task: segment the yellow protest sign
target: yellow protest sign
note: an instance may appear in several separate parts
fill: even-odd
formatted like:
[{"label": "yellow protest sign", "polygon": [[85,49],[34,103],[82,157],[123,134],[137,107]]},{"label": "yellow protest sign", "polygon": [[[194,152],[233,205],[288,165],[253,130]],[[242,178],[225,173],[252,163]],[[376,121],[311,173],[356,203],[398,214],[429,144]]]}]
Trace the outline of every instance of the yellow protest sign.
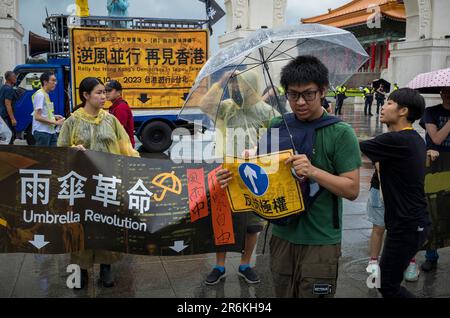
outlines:
[{"label": "yellow protest sign", "polygon": [[195,80],[198,73],[206,62],[208,57],[208,43],[209,35],[207,30],[199,29],[158,29],[146,30],[126,29],[72,28],[70,32],[72,79],[74,105],[80,104],[78,89],[81,82],[85,77],[95,77],[106,83],[110,79],[118,80],[122,84],[124,98],[132,108],[139,109],[178,108],[182,106],[187,95]]},{"label": "yellow protest sign", "polygon": [[277,219],[299,213],[305,210],[304,204],[299,183],[296,180],[291,173],[290,166],[285,165],[285,161],[292,155],[292,150],[260,156],[243,160],[236,160],[231,157],[227,157],[225,162],[224,167],[233,173],[234,177],[227,188],[227,193],[231,208],[233,212],[254,212],[267,219]]}]

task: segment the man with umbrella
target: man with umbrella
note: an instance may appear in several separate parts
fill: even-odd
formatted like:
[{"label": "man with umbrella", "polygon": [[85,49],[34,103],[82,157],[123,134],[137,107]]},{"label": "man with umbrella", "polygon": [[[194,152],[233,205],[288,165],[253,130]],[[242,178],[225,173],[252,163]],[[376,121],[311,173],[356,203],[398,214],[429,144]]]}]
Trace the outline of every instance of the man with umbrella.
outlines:
[{"label": "man with umbrella", "polygon": [[[311,159],[304,154],[294,155],[285,162],[291,164],[297,177],[312,179],[323,187],[323,191],[308,209],[307,213],[288,225],[273,225],[270,247],[270,264],[277,297],[332,297],[336,290],[339,257],[341,253],[342,223],[342,200],[337,197],[355,200],[359,193],[359,169],[361,161],[357,138],[352,128],[348,124],[338,121],[331,125],[317,130],[313,148],[315,149]],[[320,103],[325,96],[329,84],[328,69],[314,56],[299,56],[284,67],[281,76],[281,81],[291,108],[295,116],[295,122],[299,128],[329,116]],[[228,170],[223,169],[218,172],[218,179],[222,187],[226,187],[233,177]],[[338,226],[333,223],[333,208],[336,197],[338,208]],[[303,137],[295,134],[292,136],[294,144],[300,147]],[[280,129],[280,141],[283,136]]]},{"label": "man with umbrella", "polygon": [[[195,109],[209,84],[224,70],[245,68],[244,74],[250,69],[261,69],[260,78],[274,89],[277,83],[276,75],[282,69],[280,81],[292,112],[270,122],[269,127],[279,128],[279,150],[294,150],[296,154],[287,161],[297,178],[314,185],[314,189],[305,194],[305,198],[318,188],[320,193],[304,213],[286,226],[273,225],[271,247],[271,265],[277,297],[329,297],[334,295],[335,291],[342,230],[342,198],[355,199],[359,192],[359,168],[361,160],[357,139],[351,127],[333,116],[329,116],[321,104],[329,86],[345,82],[369,57],[352,33],[341,29],[317,24],[305,24],[271,29],[259,29],[244,39],[224,48],[207,62],[200,72],[179,117],[188,120],[196,120]],[[217,172],[217,177],[222,187],[226,187],[232,178],[229,170],[223,169]],[[345,54],[349,57],[346,63],[322,57],[329,56],[339,56]],[[279,96],[275,96],[278,111],[283,108]],[[221,113],[220,108],[216,113],[216,124],[220,123]],[[259,154],[267,148],[262,140],[262,147],[258,148]],[[216,109],[221,98],[214,103]],[[232,111],[238,108],[230,107]]]},{"label": "man with umbrella", "polygon": [[386,97],[386,96],[389,92],[391,87],[391,83],[383,79],[379,79],[374,81],[373,82],[373,87],[375,90],[375,97],[377,104],[377,114],[379,114],[379,110],[383,105],[385,101]]},{"label": "man with umbrella", "polygon": [[[254,71],[245,70],[241,72],[236,72],[230,76],[229,72],[224,73],[220,80],[211,87],[200,103],[201,110],[216,121],[216,156],[221,158],[225,156],[246,157],[246,151],[256,148],[259,137],[259,129],[267,126],[270,120],[280,114],[264,101],[259,93],[258,74]],[[258,275],[249,265],[257,240],[258,234],[263,228],[263,220],[255,215],[249,215],[244,249],[241,259],[238,274],[251,284],[260,282]],[[216,264],[204,282],[208,285],[216,285],[225,275],[225,266],[226,252],[216,252]],[[221,101],[218,107],[217,102],[224,93],[228,93],[229,97]]]}]

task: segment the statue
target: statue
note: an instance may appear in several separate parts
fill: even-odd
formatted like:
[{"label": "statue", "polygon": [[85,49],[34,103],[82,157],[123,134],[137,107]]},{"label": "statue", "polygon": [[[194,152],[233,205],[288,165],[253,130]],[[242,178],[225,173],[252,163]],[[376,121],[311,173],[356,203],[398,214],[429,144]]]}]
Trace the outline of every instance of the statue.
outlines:
[{"label": "statue", "polygon": [[0,6],[0,18],[12,18],[16,19],[17,18],[16,13],[16,5],[14,0],[2,0]]},{"label": "statue", "polygon": [[128,16],[128,12],[129,2],[128,0],[109,0],[107,1],[107,5],[108,15],[111,16],[124,17]]}]

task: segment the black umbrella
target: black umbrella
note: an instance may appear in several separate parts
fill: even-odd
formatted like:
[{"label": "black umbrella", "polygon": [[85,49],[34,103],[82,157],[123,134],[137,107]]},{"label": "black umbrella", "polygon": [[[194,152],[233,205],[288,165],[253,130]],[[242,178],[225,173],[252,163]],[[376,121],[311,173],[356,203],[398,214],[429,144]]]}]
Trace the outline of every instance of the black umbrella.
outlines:
[{"label": "black umbrella", "polygon": [[391,88],[391,83],[381,78],[373,81],[373,87],[376,91],[380,86],[382,84],[386,93],[390,92]]}]

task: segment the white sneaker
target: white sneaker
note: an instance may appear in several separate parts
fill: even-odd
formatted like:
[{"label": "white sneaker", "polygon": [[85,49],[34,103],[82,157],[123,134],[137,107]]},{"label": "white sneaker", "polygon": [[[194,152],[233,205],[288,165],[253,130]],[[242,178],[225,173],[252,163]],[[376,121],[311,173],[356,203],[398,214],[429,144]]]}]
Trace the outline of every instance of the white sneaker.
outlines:
[{"label": "white sneaker", "polygon": [[419,278],[420,271],[418,266],[417,263],[413,262],[415,263],[410,262],[408,267],[407,268],[404,273],[404,278],[406,281],[413,282],[417,281]]},{"label": "white sneaker", "polygon": [[374,274],[374,275],[376,278],[379,274],[380,268],[379,270],[379,265],[377,260],[370,260],[367,267],[366,268],[366,272],[370,274]]}]

